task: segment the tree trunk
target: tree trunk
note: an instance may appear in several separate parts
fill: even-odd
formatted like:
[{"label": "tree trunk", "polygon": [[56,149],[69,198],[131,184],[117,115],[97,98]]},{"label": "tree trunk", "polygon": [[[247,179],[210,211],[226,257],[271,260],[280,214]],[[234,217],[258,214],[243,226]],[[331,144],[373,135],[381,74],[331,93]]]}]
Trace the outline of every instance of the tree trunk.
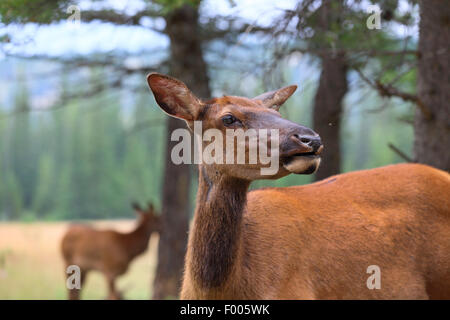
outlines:
[{"label": "tree trunk", "polygon": [[449,54],[450,32],[450,8],[449,1],[439,0],[419,0],[420,10],[419,39],[418,48],[419,52],[418,71],[418,98],[427,109],[431,112],[432,116],[428,119],[420,109],[416,109],[414,129],[415,134],[414,149],[414,156],[416,161],[445,170],[450,172],[450,153],[449,149],[450,143],[450,63]]},{"label": "tree trunk", "polygon": [[[316,132],[320,135],[324,146],[324,150],[322,154],[322,161],[318,171],[315,175],[315,180],[320,180],[340,172],[340,128],[343,99],[348,90],[347,77],[347,66],[345,54],[339,53],[335,53],[331,47],[321,55],[322,67],[319,83],[314,102],[313,127]],[[319,32],[327,32],[332,21],[339,19],[340,15],[339,13],[342,7],[336,2],[326,1],[322,6],[320,14],[320,22]]]},{"label": "tree trunk", "polygon": [[341,164],[340,149],[340,128],[343,99],[347,91],[347,78],[346,80],[347,68],[344,56],[334,56],[328,55],[322,57],[322,70],[318,89],[316,93],[315,99],[313,121],[313,129],[320,135],[324,145],[324,150],[322,154],[322,161],[318,171],[315,175],[315,180],[320,180],[339,173]]},{"label": "tree trunk", "polygon": [[[160,236],[158,252],[158,264],[154,284],[153,299],[162,299],[178,297],[184,263],[186,249],[190,212],[189,198],[191,181],[190,176],[190,165],[175,165],[172,161],[170,156],[173,146],[179,142],[170,142],[170,136],[176,128],[186,128],[185,122],[174,118],[168,118],[167,131],[167,142],[165,161],[165,171],[163,188],[162,211],[162,231]],[[171,64],[170,69],[171,75],[185,82],[196,95],[203,98],[210,97],[206,64],[203,58],[201,40],[198,35],[198,8],[186,5],[170,12],[166,17],[166,33],[170,39]]]}]

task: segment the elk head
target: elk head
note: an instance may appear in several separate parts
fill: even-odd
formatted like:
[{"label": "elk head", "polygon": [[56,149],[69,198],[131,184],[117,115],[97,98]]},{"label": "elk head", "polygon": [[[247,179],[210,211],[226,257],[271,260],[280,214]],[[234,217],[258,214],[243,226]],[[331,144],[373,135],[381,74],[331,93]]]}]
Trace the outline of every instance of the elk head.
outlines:
[{"label": "elk head", "polygon": [[138,216],[138,225],[143,227],[150,233],[155,232],[159,232],[160,230],[160,219],[158,215],[156,213],[152,204],[150,203],[149,202],[146,209],[141,208],[141,207],[137,202],[133,202],[132,207],[135,211]]},{"label": "elk head", "polygon": [[[226,96],[205,101],[199,99],[181,81],[162,74],[152,73],[146,78],[159,106],[170,116],[185,120],[189,128],[194,129],[196,120],[201,122],[203,132],[212,129],[226,137],[230,129],[247,131],[252,130],[259,132],[263,129],[270,130],[270,135],[274,132],[278,133],[277,164],[277,171],[269,175],[262,175],[260,169],[268,166],[267,163],[247,161],[252,150],[248,139],[244,139],[244,144],[236,148],[243,147],[246,161],[242,163],[235,161],[231,164],[227,162],[219,163],[203,163],[203,167],[210,172],[247,180],[264,179],[277,179],[291,173],[302,174],[310,174],[316,171],[320,163],[320,153],[323,148],[319,135],[311,129],[282,118],[278,110],[283,103],[293,94],[297,87],[293,85],[270,92],[265,93],[252,99],[242,97]],[[203,148],[207,147],[209,143],[203,139]],[[224,154],[229,151],[223,142]],[[269,152],[275,152],[271,148]]]}]

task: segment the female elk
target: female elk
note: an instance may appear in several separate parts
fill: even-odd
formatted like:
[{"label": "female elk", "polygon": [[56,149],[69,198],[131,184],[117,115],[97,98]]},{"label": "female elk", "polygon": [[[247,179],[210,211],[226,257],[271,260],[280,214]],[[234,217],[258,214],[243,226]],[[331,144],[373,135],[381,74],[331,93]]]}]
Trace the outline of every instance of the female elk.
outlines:
[{"label": "female elk", "polygon": [[[204,129],[216,128],[225,135],[226,129],[279,129],[279,171],[271,176],[262,176],[260,170],[264,165],[259,162],[255,164],[201,163],[199,169],[199,183],[194,221],[189,236],[181,298],[187,299],[403,299],[450,298],[450,178],[448,173],[424,165],[402,164],[338,175],[310,185],[284,188],[269,188],[248,192],[250,181],[257,179],[277,179],[290,174],[311,174],[319,167],[322,146],[319,136],[312,130],[281,118],[278,109],[295,90],[295,86],[286,87],[251,99],[227,96],[204,102],[199,99],[181,82],[165,75],[149,74],[147,81],[159,106],[171,116],[184,119],[192,129],[194,121],[201,121]],[[373,265],[378,266],[382,276],[381,289],[369,289],[367,269]]]},{"label": "female elk", "polygon": [[[126,272],[130,263],[134,258],[147,250],[150,236],[154,232],[159,232],[159,218],[156,214],[151,203],[145,211],[137,204],[132,205],[138,216],[137,225],[134,231],[127,233],[122,233],[111,230],[98,230],[86,225],[72,225],[62,239],[62,252],[66,265],[75,265],[79,267],[81,272],[81,284],[83,284],[87,274],[91,270],[96,270],[102,272],[107,279],[109,291],[109,299],[120,299],[121,295],[115,288],[115,279]],[[69,289],[69,299],[79,299],[81,289]]]}]

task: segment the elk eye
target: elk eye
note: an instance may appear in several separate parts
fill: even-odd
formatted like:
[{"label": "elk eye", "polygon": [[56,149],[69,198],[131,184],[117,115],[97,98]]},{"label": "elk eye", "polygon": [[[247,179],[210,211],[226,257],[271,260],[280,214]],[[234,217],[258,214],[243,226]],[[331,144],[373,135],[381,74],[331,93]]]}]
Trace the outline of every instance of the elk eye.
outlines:
[{"label": "elk eye", "polygon": [[222,121],[225,126],[228,126],[236,122],[239,122],[238,118],[237,120],[233,115],[226,115],[222,117]]}]

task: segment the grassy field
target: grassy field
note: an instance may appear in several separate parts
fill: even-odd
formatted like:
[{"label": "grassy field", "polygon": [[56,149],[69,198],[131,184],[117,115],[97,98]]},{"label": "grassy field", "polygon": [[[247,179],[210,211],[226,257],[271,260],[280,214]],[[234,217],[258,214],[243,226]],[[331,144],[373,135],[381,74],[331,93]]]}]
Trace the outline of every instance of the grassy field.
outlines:
[{"label": "grassy field", "polygon": [[[0,223],[0,299],[66,299],[65,272],[60,251],[60,241],[68,225],[63,222],[47,223]],[[127,273],[120,278],[117,284],[118,288],[123,294],[125,299],[149,299],[151,295],[151,283],[156,265],[157,241],[157,236],[153,236],[150,240],[149,250],[132,262]],[[107,295],[106,283],[102,275],[97,272],[90,272],[82,291],[82,299],[104,299]],[[98,228],[111,228],[124,232],[132,230],[134,226],[134,221],[123,220],[119,221],[101,221],[91,223]]]}]

